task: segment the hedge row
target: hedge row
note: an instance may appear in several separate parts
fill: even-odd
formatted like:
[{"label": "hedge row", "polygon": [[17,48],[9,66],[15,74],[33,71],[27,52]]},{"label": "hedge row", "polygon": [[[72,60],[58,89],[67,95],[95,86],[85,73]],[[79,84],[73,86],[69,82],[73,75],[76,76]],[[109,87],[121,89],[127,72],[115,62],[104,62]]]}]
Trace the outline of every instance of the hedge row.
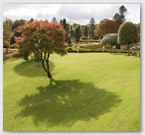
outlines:
[{"label": "hedge row", "polygon": [[[107,46],[104,48],[101,46],[96,47],[90,46],[92,47],[87,48],[89,47],[79,47],[79,52],[110,52],[110,48],[111,47]],[[127,53],[127,49],[123,50],[119,49],[117,49],[113,47],[112,52],[121,53]],[[67,50],[69,52],[77,52],[77,47],[68,47]]]}]

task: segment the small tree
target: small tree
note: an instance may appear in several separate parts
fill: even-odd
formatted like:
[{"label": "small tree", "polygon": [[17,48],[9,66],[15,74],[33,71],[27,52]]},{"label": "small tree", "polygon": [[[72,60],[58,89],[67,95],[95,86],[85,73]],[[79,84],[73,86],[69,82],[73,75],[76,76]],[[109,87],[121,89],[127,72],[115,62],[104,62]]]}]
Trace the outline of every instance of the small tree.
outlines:
[{"label": "small tree", "polygon": [[138,39],[138,34],[137,27],[131,22],[125,22],[120,26],[118,34],[118,41],[120,44],[124,44],[127,45],[128,51],[128,56],[130,56],[130,44],[133,43],[137,43]]},{"label": "small tree", "polygon": [[50,83],[52,83],[53,79],[51,74],[50,71],[49,62],[50,54],[54,53],[54,52],[62,56],[66,54],[65,45],[65,31],[61,25],[55,22],[50,22],[52,23],[40,21],[33,21],[33,22],[25,24],[24,26],[19,27],[19,28],[18,32],[22,33],[22,37],[16,37],[16,41],[19,46],[19,48],[27,48],[27,50],[34,54],[35,58],[40,61],[42,66],[44,70],[47,74],[47,76],[50,80]]},{"label": "small tree", "polygon": [[112,45],[118,44],[117,43],[117,38],[118,34],[116,33],[111,33],[113,34],[108,34],[102,38],[104,39],[101,40],[101,44],[105,45],[106,44],[111,45],[111,48],[110,53],[112,53]]}]

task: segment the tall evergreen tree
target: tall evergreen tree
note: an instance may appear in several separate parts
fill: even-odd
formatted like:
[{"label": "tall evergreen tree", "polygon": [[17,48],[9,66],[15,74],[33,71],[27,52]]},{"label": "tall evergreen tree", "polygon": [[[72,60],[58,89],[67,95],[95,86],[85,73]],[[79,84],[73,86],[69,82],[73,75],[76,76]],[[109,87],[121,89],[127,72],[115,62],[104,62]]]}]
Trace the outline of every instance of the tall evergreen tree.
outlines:
[{"label": "tall evergreen tree", "polygon": [[53,17],[52,20],[52,22],[57,22],[57,21],[56,17]]},{"label": "tall evergreen tree", "polygon": [[84,34],[85,25],[81,25],[81,35],[85,35]]},{"label": "tall evergreen tree", "polygon": [[81,35],[81,29],[80,25],[78,25],[79,37],[80,39]]},{"label": "tall evergreen tree", "polygon": [[127,10],[123,4],[119,9],[119,14],[122,15],[126,12],[127,12]]},{"label": "tall evergreen tree", "polygon": [[93,24],[94,26],[95,22],[94,18],[91,18],[89,24],[93,25],[91,24]]},{"label": "tall evergreen tree", "polygon": [[89,27],[88,32],[91,37],[95,36],[94,35],[95,25],[95,19],[93,18],[91,18],[89,23]]},{"label": "tall evergreen tree", "polygon": [[63,19],[62,23],[65,30],[67,30],[67,28],[66,19]]},{"label": "tall evergreen tree", "polygon": [[69,33],[71,38],[74,38],[75,37],[75,33],[74,29],[70,29]]},{"label": "tall evergreen tree", "polygon": [[88,28],[89,27],[85,26],[84,30],[84,34],[87,38],[88,36]]},{"label": "tall evergreen tree", "polygon": [[60,20],[60,23],[63,27],[63,22],[64,21]]},{"label": "tall evergreen tree", "polygon": [[125,17],[125,13],[127,12],[127,8],[126,10],[125,6],[122,5],[119,9],[119,13],[116,13],[113,17],[113,18],[117,23],[119,26],[126,20]]},{"label": "tall evergreen tree", "polygon": [[66,32],[69,33],[69,25],[71,25],[67,23],[66,26]]},{"label": "tall evergreen tree", "polygon": [[81,35],[80,34],[80,29],[81,28],[77,27],[75,29],[75,37],[76,39],[80,39]]}]

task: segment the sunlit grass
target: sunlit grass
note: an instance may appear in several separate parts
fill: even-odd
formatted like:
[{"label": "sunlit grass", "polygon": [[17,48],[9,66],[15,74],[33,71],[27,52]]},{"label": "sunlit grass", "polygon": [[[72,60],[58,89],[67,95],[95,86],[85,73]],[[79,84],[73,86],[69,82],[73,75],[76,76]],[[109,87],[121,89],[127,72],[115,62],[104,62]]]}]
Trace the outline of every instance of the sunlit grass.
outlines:
[{"label": "sunlit grass", "polygon": [[9,60],[4,62],[4,128],[5,131],[139,131],[140,129],[140,59],[132,56],[129,57],[124,54],[94,53],[69,53],[67,56],[61,57],[55,54],[51,55],[50,60],[51,69],[53,77],[56,81],[50,88],[49,81],[40,65],[32,61],[26,62],[21,59],[13,60],[15,59]]}]

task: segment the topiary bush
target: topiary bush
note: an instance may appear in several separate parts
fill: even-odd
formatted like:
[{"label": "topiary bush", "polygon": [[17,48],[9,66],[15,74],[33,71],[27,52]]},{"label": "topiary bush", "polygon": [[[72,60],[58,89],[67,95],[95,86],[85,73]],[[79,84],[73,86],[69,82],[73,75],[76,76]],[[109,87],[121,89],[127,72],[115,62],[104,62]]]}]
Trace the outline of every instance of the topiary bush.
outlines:
[{"label": "topiary bush", "polygon": [[113,34],[108,34],[102,38],[101,42],[99,43],[103,45],[109,44],[107,45],[111,45],[111,50],[110,51],[112,54],[112,45],[118,44],[117,43],[117,38],[118,34],[116,33],[111,33]]},{"label": "topiary bush", "polygon": [[103,44],[109,44],[109,45],[113,44],[117,44],[117,38],[118,34],[116,33],[111,33],[113,34],[108,34],[105,36],[103,38],[100,43]]},{"label": "topiary bush", "polygon": [[127,45],[128,51],[128,57],[130,54],[130,47],[131,43],[137,43],[138,41],[138,31],[136,26],[131,22],[124,22],[120,27],[118,33],[118,43],[125,45]]}]

